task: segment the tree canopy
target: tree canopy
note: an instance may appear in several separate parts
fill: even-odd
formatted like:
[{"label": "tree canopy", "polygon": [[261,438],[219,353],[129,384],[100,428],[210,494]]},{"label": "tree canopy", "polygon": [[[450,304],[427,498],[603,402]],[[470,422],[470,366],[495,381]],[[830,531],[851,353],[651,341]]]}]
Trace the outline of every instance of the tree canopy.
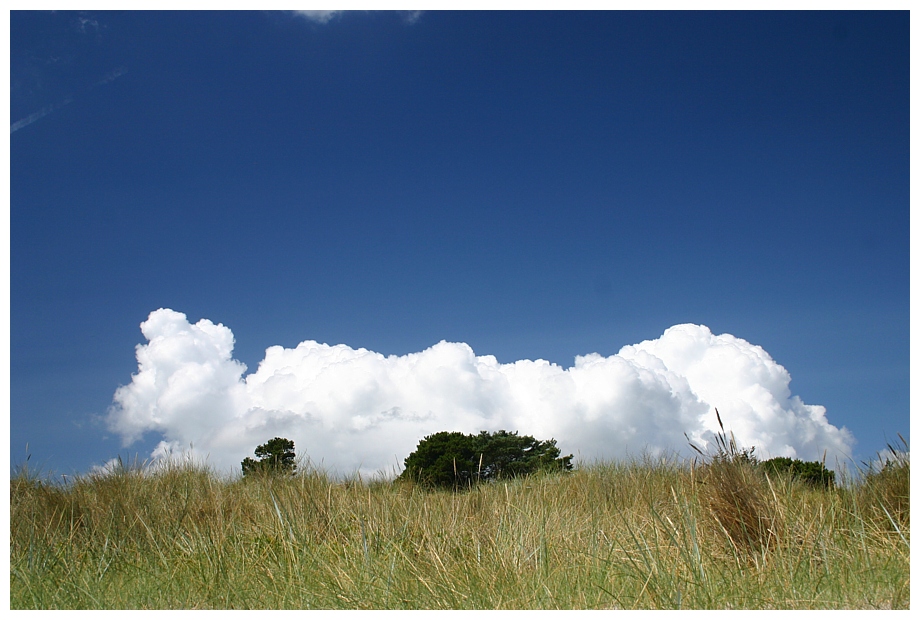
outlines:
[{"label": "tree canopy", "polygon": [[293,474],[296,467],[295,460],[294,441],[284,438],[276,437],[259,446],[255,450],[255,455],[260,459],[257,461],[247,456],[241,463],[244,476],[257,472]]},{"label": "tree canopy", "polygon": [[766,472],[783,474],[787,473],[794,478],[816,487],[832,488],[835,484],[835,472],[828,470],[822,462],[815,461],[811,462],[805,462],[801,460],[784,457],[776,457],[763,462],[761,465]]},{"label": "tree canopy", "polygon": [[494,433],[484,432],[469,435],[458,432],[441,432],[425,437],[404,461],[405,470],[398,478],[405,480],[412,480],[427,486],[465,488],[477,483],[531,474],[540,471],[566,471],[572,469],[572,455],[561,457],[555,440],[541,441],[531,436],[521,436],[514,432],[502,430]]}]

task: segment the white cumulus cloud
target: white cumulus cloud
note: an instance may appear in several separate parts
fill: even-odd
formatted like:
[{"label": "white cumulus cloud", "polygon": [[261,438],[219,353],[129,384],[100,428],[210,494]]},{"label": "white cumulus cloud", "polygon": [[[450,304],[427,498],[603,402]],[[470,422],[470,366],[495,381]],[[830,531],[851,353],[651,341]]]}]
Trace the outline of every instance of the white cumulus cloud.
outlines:
[{"label": "white cumulus cloud", "polygon": [[491,355],[477,356],[467,344],[441,342],[419,353],[386,356],[366,349],[304,341],[294,348],[269,347],[255,372],[246,375],[246,366],[232,358],[234,339],[230,328],[202,319],[191,325],[183,313],[159,308],[140,327],[148,343],[137,345],[138,370],[128,385],[117,388],[107,422],[128,446],[152,430],[164,438],[151,457],[157,458],[190,450],[219,470],[231,471],[260,444],[277,435],[294,440],[297,453],[337,474],[394,472],[424,436],[440,431],[514,430],[543,439],[556,438],[559,448],[583,462],[661,452],[691,454],[684,432],[698,445],[705,446],[718,430],[714,407],[742,446],[754,446],[759,457],[786,456],[809,460],[849,458],[854,440],[848,430],[830,425],[823,406],[807,405],[789,392],[790,374],[760,347],[728,334],[715,335],[705,326],[687,324],[670,327],[657,339],[623,347],[618,354],[606,357],[596,354],[578,356],[570,369],[540,359],[501,364]]}]

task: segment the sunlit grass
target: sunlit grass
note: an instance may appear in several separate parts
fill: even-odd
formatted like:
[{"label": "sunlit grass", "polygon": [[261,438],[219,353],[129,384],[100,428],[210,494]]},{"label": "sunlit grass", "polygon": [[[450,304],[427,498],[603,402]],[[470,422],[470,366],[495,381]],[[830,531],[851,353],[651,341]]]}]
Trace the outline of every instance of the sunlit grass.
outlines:
[{"label": "sunlit grass", "polygon": [[780,477],[768,479],[746,469],[726,470],[669,459],[646,459],[586,465],[568,474],[545,475],[483,485],[465,492],[437,491],[380,481],[336,480],[305,465],[297,476],[224,480],[204,468],[179,463],[151,474],[130,467],[56,486],[22,472],[11,479],[11,607],[15,609],[95,608],[604,609],[750,608],[754,609],[909,608],[909,490],[909,456],[899,466],[880,477],[826,491]]}]

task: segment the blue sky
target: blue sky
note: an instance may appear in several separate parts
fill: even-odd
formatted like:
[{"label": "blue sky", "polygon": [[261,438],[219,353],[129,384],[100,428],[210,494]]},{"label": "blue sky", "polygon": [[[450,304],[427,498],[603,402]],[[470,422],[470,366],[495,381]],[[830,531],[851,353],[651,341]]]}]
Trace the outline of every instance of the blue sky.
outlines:
[{"label": "blue sky", "polygon": [[232,328],[235,358],[255,372],[268,347],[310,340],[399,356],[424,350],[442,340],[464,343],[501,363],[541,359],[569,368],[578,354],[614,355],[624,346],[658,338],[671,326],[692,322],[760,346],[791,375],[791,393],[825,408],[828,422],[853,433],[855,459],[868,459],[900,433],[909,439],[909,17],[907,12],[626,12],[345,12],[323,21],[287,12],[12,12],[10,19],[10,454],[13,466],[25,460],[57,473],[82,472],[117,455],[146,457],[163,436],[153,430],[128,447],[106,420],[116,389],[138,372],[134,346],[146,343],[138,325],[161,307]]}]

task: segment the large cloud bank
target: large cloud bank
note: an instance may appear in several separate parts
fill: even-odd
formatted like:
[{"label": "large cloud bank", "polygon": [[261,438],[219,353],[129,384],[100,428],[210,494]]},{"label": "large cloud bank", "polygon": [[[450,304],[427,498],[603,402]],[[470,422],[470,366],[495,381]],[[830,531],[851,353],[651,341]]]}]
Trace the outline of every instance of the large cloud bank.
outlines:
[{"label": "large cloud bank", "polygon": [[624,347],[610,358],[594,354],[577,357],[569,369],[541,360],[501,364],[491,355],[477,356],[467,344],[441,342],[421,352],[389,357],[368,350],[304,341],[295,348],[269,347],[256,372],[244,376],[247,367],[232,357],[234,339],[230,328],[203,319],[191,325],[183,313],[159,308],[140,327],[149,344],[137,345],[138,370],[128,385],[118,388],[106,421],[127,447],[152,430],[163,437],[152,458],[190,451],[220,471],[232,471],[259,444],[277,435],[295,440],[297,453],[336,474],[395,472],[423,436],[440,431],[514,430],[542,439],[555,438],[564,453],[574,453],[578,462],[660,453],[690,453],[684,433],[703,447],[718,429],[714,407],[742,446],[755,446],[757,455],[820,459],[827,452],[828,464],[850,455],[853,438],[847,429],[829,425],[824,406],[806,405],[789,391],[790,375],[761,348],[728,334],[715,335],[705,326],[687,324],[670,327],[660,338]]}]

